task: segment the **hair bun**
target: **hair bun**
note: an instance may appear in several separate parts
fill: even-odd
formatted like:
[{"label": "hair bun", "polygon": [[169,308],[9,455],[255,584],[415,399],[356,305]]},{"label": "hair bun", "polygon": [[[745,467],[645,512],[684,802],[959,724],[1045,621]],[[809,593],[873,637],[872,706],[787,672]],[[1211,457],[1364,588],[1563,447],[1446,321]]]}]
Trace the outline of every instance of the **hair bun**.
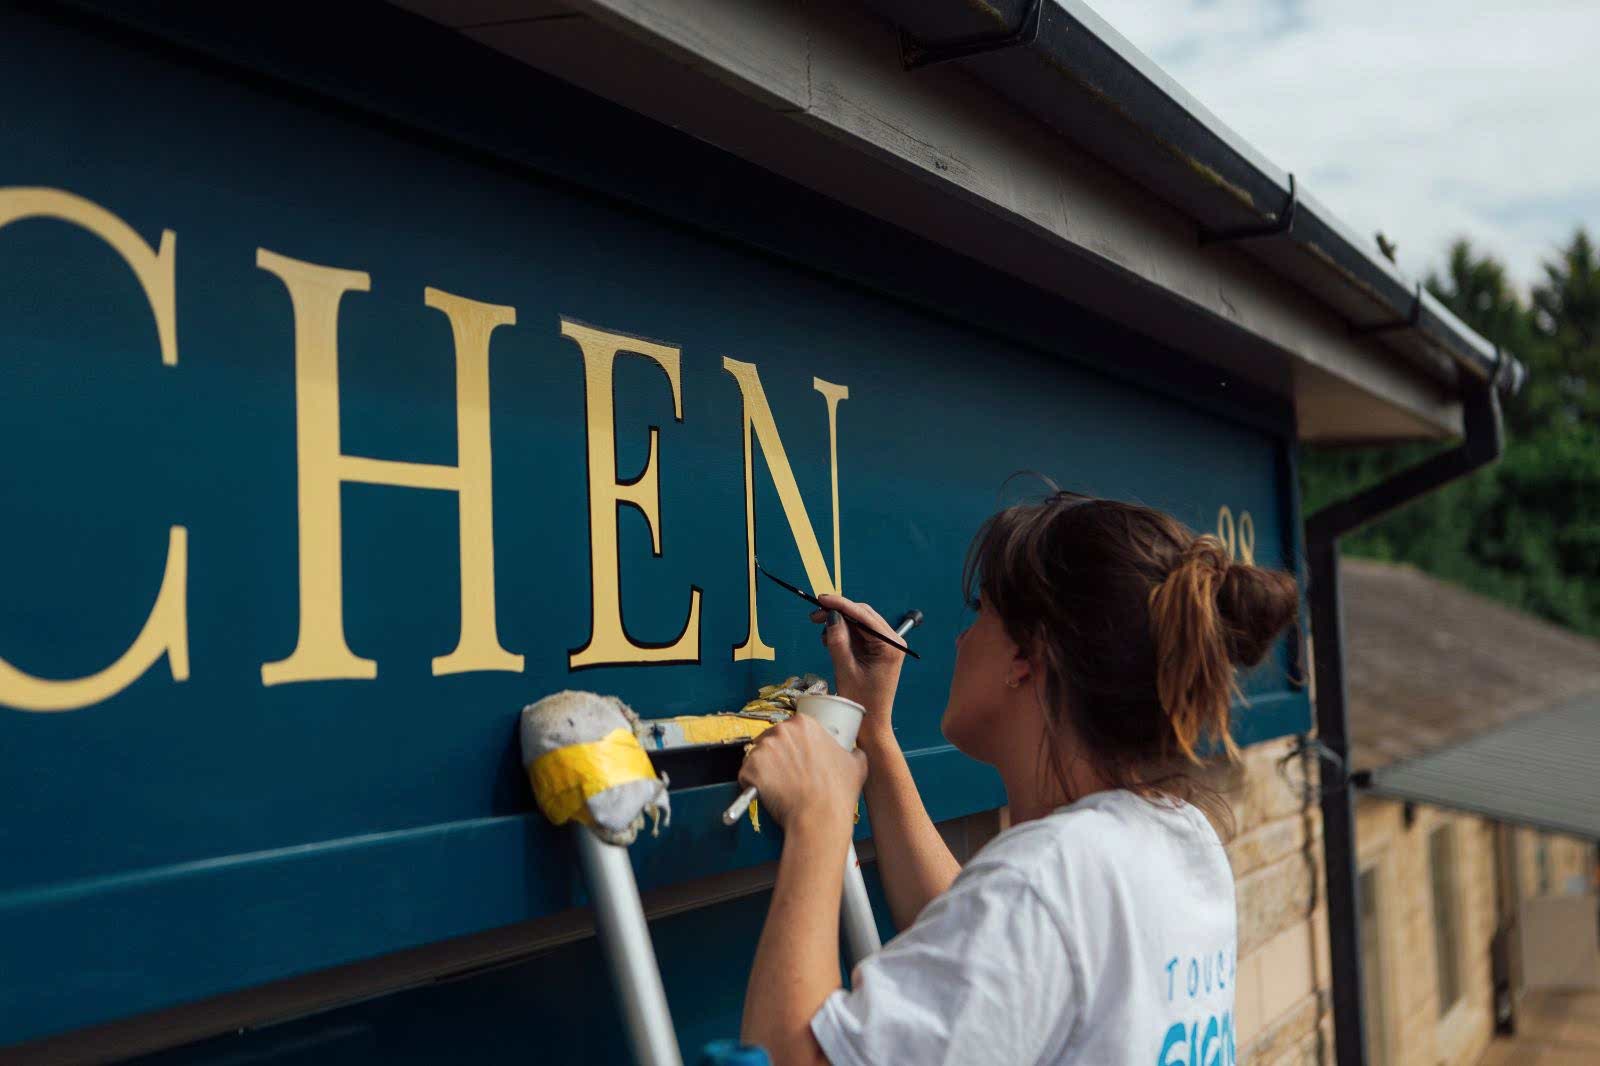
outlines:
[{"label": "hair bun", "polygon": [[1216,588],[1217,607],[1226,634],[1230,660],[1237,666],[1252,667],[1263,659],[1277,638],[1295,619],[1298,612],[1298,598],[1295,580],[1287,573],[1247,564],[1233,564],[1223,572]]}]

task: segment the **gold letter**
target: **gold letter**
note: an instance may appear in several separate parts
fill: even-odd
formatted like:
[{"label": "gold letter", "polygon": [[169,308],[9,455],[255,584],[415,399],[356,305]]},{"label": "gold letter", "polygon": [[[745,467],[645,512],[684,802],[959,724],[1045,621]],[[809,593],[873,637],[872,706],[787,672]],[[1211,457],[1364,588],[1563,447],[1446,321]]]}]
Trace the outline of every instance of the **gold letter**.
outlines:
[{"label": "gold letter", "polygon": [[[174,681],[183,682],[189,675],[186,614],[186,527],[171,526],[164,572],[154,605],[135,640],[114,663],[93,675],[69,680],[49,680],[28,675],[0,658],[0,703],[26,711],[58,711],[75,709],[110,698],[140,677],[165,654]],[[54,218],[77,225],[100,237],[122,256],[136,277],[154,315],[163,364],[170,366],[177,364],[175,297],[175,234],[164,229],[158,250],[153,250],[121,219],[90,201],[61,190],[16,187],[0,190],[0,228],[18,220],[36,217]]]},{"label": "gold letter", "polygon": [[585,377],[592,595],[591,635],[585,645],[569,653],[569,670],[612,664],[698,662],[701,589],[692,585],[688,618],[679,636],[663,645],[637,643],[626,633],[621,616],[619,551],[617,537],[618,509],[624,502],[639,509],[652,534],[652,555],[662,556],[659,508],[658,427],[650,426],[648,455],[643,472],[634,481],[617,480],[612,371],[618,352],[641,355],[654,361],[665,373],[671,386],[675,421],[683,421],[679,372],[679,349],[561,319],[561,334],[577,342],[584,358]]},{"label": "gold letter", "polygon": [[346,455],[340,451],[339,392],[337,372],[337,320],[342,295],[349,291],[370,291],[370,277],[364,272],[312,265],[258,248],[257,266],[280,277],[289,293],[294,314],[298,483],[300,624],[296,647],[287,659],[262,665],[262,684],[377,676],[376,662],[352,654],[343,630],[341,485],[345,481],[450,491],[458,494],[460,540],[461,626],[457,649],[432,661],[433,675],[479,670],[522,671],[524,657],[508,653],[498,642],[495,613],[491,465],[488,399],[489,336],[496,326],[515,323],[514,308],[476,302],[426,287],[424,303],[445,313],[452,325],[457,369],[457,465],[423,464]]},{"label": "gold letter", "polygon": [[737,381],[743,402],[745,499],[746,505],[749,629],[744,642],[733,649],[733,659],[775,659],[775,650],[760,639],[757,609],[752,428],[765,458],[814,595],[838,592],[842,589],[837,449],[837,407],[840,400],[848,398],[848,388],[813,378],[813,388],[823,395],[828,405],[834,546],[834,570],[831,578],[780,438],[755,365],[724,357],[723,366]]},{"label": "gold letter", "polygon": [[425,287],[425,303],[450,318],[456,351],[458,467],[461,472],[459,519],[461,606],[461,630],[456,649],[431,661],[434,676],[480,670],[523,671],[524,657],[507,652],[498,641],[495,593],[489,397],[489,336],[498,325],[515,325],[515,309],[479,302]]}]

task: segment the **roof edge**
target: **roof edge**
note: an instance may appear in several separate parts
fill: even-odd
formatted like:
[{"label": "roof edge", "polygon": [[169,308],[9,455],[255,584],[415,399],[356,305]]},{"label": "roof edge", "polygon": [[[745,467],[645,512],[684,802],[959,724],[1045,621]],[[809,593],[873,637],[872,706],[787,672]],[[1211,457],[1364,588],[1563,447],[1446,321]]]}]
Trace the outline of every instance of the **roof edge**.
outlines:
[{"label": "roof edge", "polygon": [[[1503,394],[1515,394],[1528,374],[1520,361],[1464,324],[1420,284],[1367,246],[1311,195],[1292,173],[1282,170],[1226,125],[1081,0],[865,0],[902,29],[909,67],[938,61],[936,35],[948,35],[952,26],[975,29],[948,58],[1065,136],[1061,85],[1070,86],[1069,100],[1080,110],[1085,96],[1120,130],[1110,135],[1124,157],[1137,150],[1161,162],[1129,175],[1196,221],[1203,242],[1249,239],[1256,252],[1268,244],[1293,250],[1308,266],[1327,270],[1386,317],[1374,323],[1355,320],[1346,309],[1334,308],[1357,331],[1411,332],[1461,371],[1495,383]],[[1055,79],[1014,75],[1021,55],[1054,71]],[[1106,160],[1122,170],[1127,158]]]}]

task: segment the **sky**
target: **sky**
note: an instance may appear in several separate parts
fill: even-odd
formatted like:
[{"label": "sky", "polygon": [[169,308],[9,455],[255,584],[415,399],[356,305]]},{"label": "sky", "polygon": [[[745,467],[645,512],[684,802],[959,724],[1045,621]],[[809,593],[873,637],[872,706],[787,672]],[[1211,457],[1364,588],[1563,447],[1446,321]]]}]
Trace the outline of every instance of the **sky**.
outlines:
[{"label": "sky", "polygon": [[1600,236],[1600,0],[1088,0],[1091,7],[1232,129],[1300,183],[1340,220],[1367,239],[1378,229],[1398,245],[1398,264],[1415,278],[1442,266],[1451,242],[1461,236],[1501,259],[1524,290],[1542,277],[1541,266],[1581,223]]}]

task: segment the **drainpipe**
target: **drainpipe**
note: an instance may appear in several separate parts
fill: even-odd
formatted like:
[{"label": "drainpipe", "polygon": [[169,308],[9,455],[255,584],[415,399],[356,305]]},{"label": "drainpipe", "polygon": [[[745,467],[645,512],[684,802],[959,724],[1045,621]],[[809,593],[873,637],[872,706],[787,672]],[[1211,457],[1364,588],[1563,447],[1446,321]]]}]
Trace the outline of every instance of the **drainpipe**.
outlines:
[{"label": "drainpipe", "polygon": [[1335,769],[1334,782],[1324,782],[1321,790],[1336,1058],[1337,1066],[1367,1066],[1357,886],[1354,792],[1348,771],[1349,751],[1343,617],[1339,568],[1339,539],[1408,502],[1432,492],[1499,459],[1503,449],[1498,393],[1507,361],[1501,356],[1488,378],[1465,372],[1461,374],[1464,432],[1460,446],[1426,460],[1344,500],[1325,507],[1306,520],[1310,613],[1314,646],[1315,700],[1319,739]]}]

